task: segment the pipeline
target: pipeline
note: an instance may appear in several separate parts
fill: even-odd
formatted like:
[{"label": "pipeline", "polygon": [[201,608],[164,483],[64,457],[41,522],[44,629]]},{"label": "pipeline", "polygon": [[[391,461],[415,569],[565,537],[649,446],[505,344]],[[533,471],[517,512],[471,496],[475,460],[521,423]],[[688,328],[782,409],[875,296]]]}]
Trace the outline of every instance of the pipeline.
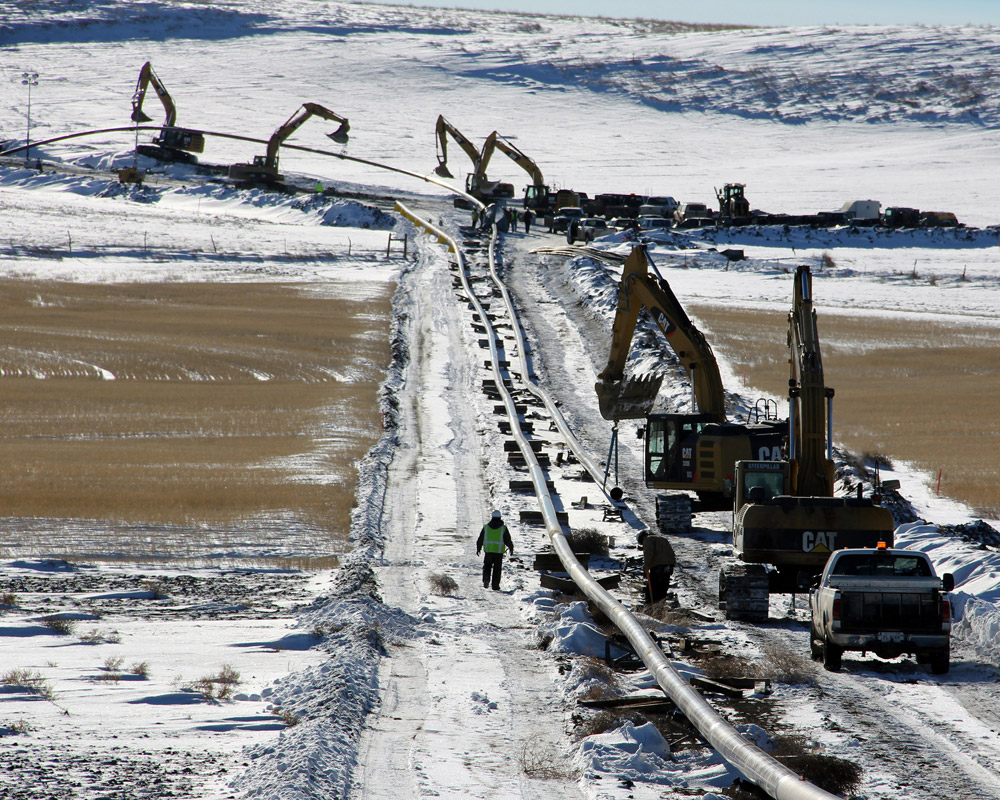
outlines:
[{"label": "pipeline", "polygon": [[[511,429],[529,469],[548,535],[561,562],[581,591],[602,610],[628,639],[661,688],[723,758],[745,777],[760,787],[776,800],[837,800],[837,796],[805,781],[771,756],[745,739],[721,717],[699,693],[672,666],[658,645],[630,612],[593,579],[577,560],[558,521],[546,484],[546,477],[519,425],[511,425]],[[455,241],[440,229],[420,219],[398,202],[396,209],[407,218],[449,244],[449,248],[458,258],[462,283],[489,335],[492,364],[498,388],[511,421],[517,419],[513,400],[507,392],[500,375],[495,332],[466,278],[464,260]],[[603,470],[590,458],[566,424],[561,414],[544,389],[534,383],[520,324],[514,324],[523,376],[530,390],[543,400],[577,458],[600,483]],[[496,272],[495,251],[496,227],[489,253],[491,274],[502,295],[511,319],[518,321],[508,291]]]},{"label": "pipeline", "polygon": [[[383,164],[366,159],[321,149],[285,143],[281,146],[286,149],[295,150],[345,160],[412,177],[438,186],[463,197],[477,206],[481,211],[485,208],[484,204],[464,191],[442,180],[398,167]],[[165,129],[159,126],[129,126],[87,130],[33,142],[0,152],[0,157],[6,157],[32,148],[83,137],[119,132],[135,133],[141,131],[159,132]],[[185,128],[186,130],[203,135],[267,145],[269,140],[241,135]]]}]

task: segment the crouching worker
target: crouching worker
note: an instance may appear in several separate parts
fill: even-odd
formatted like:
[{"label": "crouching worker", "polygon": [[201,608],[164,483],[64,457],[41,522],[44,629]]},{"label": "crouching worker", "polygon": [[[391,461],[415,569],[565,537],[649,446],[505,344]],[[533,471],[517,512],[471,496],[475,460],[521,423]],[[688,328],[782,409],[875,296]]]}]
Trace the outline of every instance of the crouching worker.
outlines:
[{"label": "crouching worker", "polygon": [[499,511],[493,510],[490,521],[482,528],[477,541],[477,556],[485,549],[483,569],[483,583],[484,589],[491,584],[493,589],[499,591],[504,547],[513,555],[512,539]]},{"label": "crouching worker", "polygon": [[644,573],[646,578],[645,594],[648,602],[654,603],[664,599],[667,594],[672,574],[676,564],[676,557],[667,536],[651,534],[647,531],[641,531],[637,538],[643,552]]}]

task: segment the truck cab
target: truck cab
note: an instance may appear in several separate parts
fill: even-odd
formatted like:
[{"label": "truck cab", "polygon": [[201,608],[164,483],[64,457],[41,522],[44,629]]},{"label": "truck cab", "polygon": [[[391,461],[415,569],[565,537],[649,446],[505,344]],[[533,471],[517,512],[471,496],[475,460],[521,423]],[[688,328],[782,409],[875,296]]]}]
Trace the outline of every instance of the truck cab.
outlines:
[{"label": "truck cab", "polygon": [[881,543],[877,548],[844,549],[833,553],[810,593],[810,648],[814,658],[821,658],[828,671],[839,671],[843,651],[871,652],[880,658],[891,659],[906,654],[915,655],[918,663],[929,663],[933,674],[943,674],[949,671],[950,654],[951,604],[947,593],[954,588],[954,577],[947,572],[939,579],[927,554],[917,551],[890,548]]}]

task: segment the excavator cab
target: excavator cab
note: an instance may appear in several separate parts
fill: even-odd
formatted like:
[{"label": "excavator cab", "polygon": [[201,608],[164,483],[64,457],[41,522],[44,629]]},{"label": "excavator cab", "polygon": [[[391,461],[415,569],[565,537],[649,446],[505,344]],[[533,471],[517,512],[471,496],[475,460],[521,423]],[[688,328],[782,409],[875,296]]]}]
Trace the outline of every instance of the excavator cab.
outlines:
[{"label": "excavator cab", "polygon": [[788,421],[773,419],[751,424],[720,422],[710,414],[688,413],[651,414],[646,419],[645,450],[646,486],[653,488],[687,489],[697,492],[704,503],[728,507],[734,492],[734,465],[739,461],[753,458],[772,463],[781,456],[783,440],[787,437]]},{"label": "excavator cab", "polygon": [[645,458],[647,485],[668,481],[672,483],[694,483],[697,474],[696,451],[698,440],[706,425],[713,420],[706,414],[662,414],[649,416],[647,420]]}]

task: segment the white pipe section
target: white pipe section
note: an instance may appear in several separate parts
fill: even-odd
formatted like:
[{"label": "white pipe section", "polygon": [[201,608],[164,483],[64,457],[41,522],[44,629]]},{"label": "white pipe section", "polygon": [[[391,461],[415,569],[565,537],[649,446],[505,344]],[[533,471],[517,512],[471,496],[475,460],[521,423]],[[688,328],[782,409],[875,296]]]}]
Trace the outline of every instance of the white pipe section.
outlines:
[{"label": "white pipe section", "polygon": [[[463,259],[455,241],[438,228],[418,218],[398,201],[396,207],[401,214],[446,242],[459,261],[462,284],[488,332],[493,368],[499,392],[512,422],[511,429],[530,471],[547,530],[555,550],[567,572],[584,593],[604,612],[627,637],[638,655],[650,670],[663,690],[721,756],[742,774],[777,800],[840,800],[835,796],[809,783],[744,738],[717,714],[698,692],[675,670],[659,647],[631,613],[596,582],[575,557],[563,532],[547,489],[546,478],[527,439],[516,422],[517,416],[513,399],[507,391],[500,376],[495,331],[468,283]],[[525,382],[542,396],[581,463],[585,463],[583,449],[564,421],[543,390],[531,382],[522,333],[518,324],[514,324]],[[513,320],[517,320],[506,288],[496,275],[494,249],[491,242],[490,267]]]}]

